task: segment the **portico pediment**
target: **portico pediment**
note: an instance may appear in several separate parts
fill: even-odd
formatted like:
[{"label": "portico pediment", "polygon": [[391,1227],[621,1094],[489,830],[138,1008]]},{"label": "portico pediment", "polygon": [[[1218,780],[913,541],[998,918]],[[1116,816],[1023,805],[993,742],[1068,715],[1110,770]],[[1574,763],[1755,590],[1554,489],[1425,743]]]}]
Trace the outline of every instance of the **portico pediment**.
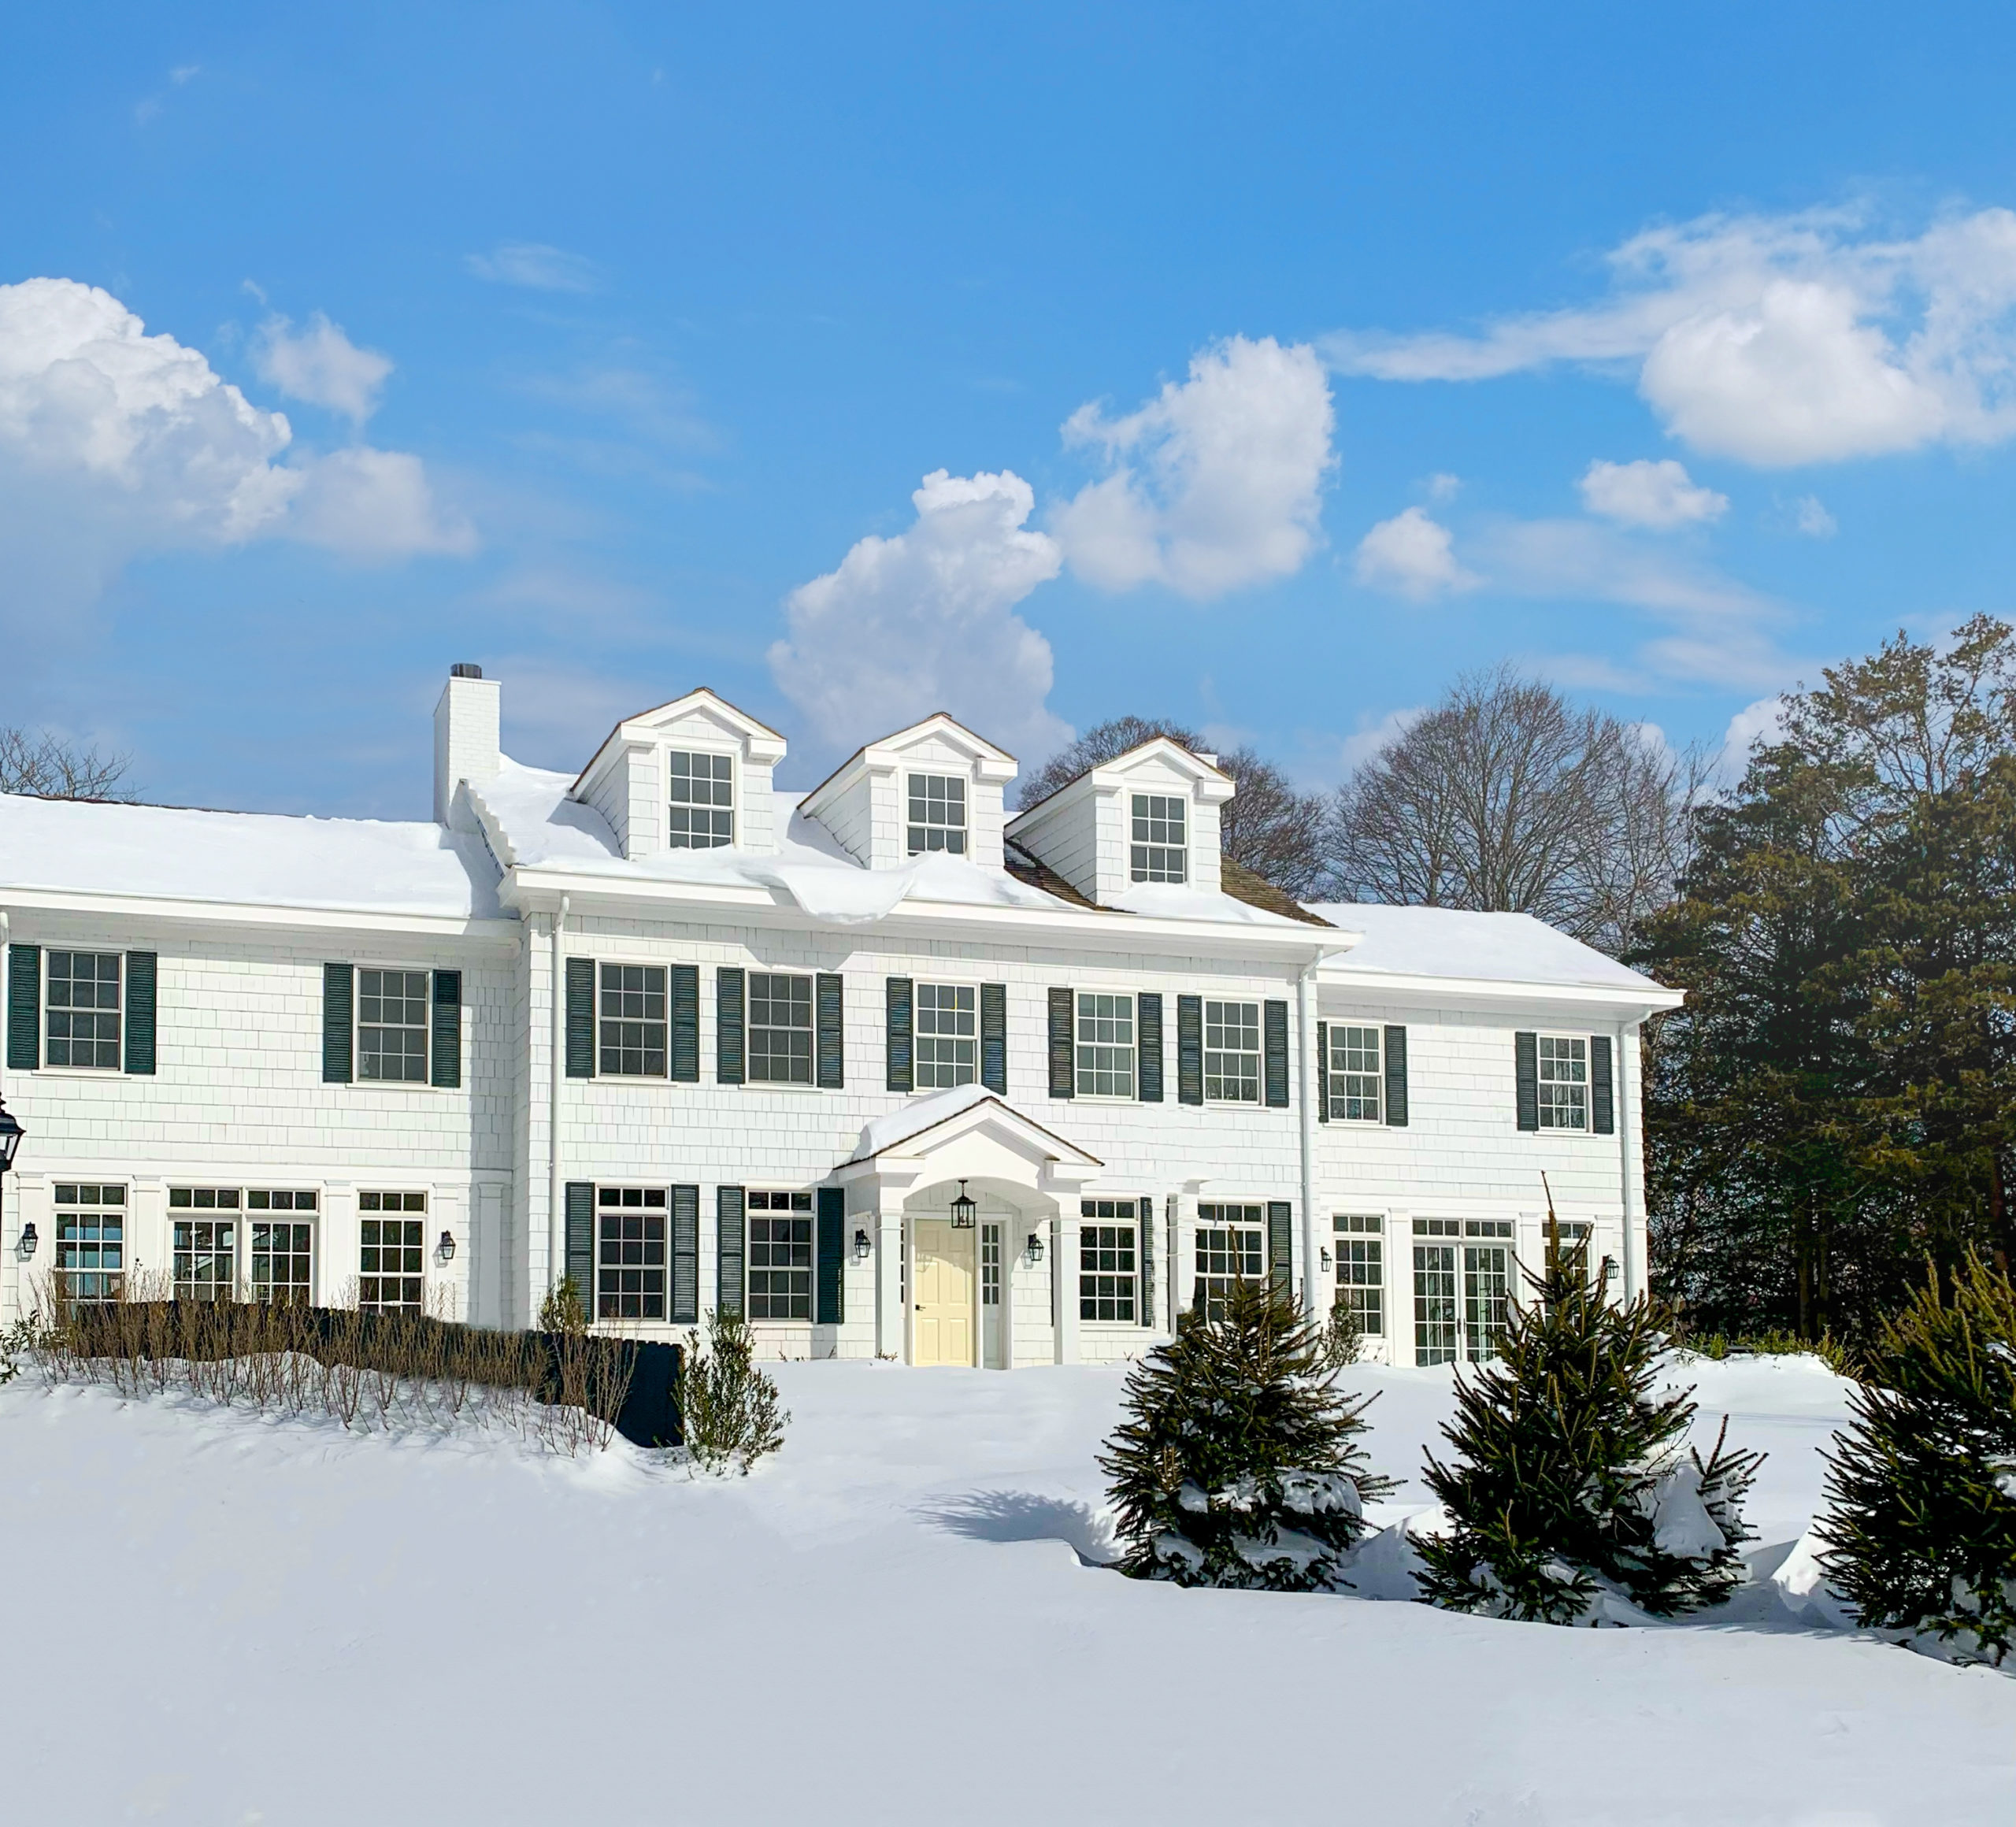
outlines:
[{"label": "portico pediment", "polygon": [[865,1126],[854,1155],[838,1171],[843,1184],[872,1178],[893,1187],[955,1178],[1005,1182],[1054,1194],[1074,1191],[1103,1170],[1102,1160],[1029,1117],[998,1095],[975,1084],[923,1095]]}]

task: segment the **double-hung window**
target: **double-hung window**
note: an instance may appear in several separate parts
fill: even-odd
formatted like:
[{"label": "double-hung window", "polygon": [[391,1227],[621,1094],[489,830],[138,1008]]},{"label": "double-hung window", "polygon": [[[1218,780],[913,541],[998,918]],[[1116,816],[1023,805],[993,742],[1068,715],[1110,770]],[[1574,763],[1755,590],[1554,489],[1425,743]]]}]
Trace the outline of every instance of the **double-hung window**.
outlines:
[{"label": "double-hung window", "polygon": [[1132,795],[1131,880],[1138,883],[1184,883],[1187,880],[1187,850],[1185,802],[1182,797],[1138,794]]},{"label": "double-hung window", "polygon": [[1589,1123],[1588,1041],[1583,1038],[1541,1035],[1537,1039],[1538,1117],[1541,1129],[1587,1130]]},{"label": "double-hung window", "polygon": [[427,1083],[430,974],[428,971],[363,969],[358,972],[358,1035],[359,1077],[366,1082]]},{"label": "double-hung window", "polygon": [[811,976],[751,972],[748,979],[748,1076],[750,1082],[810,1085],[813,1083],[813,986]]},{"label": "double-hung window", "polygon": [[1083,1321],[1136,1322],[1138,1278],[1136,1202],[1132,1199],[1087,1199],[1082,1202],[1080,1237],[1080,1317]]},{"label": "double-hung window", "polygon": [[936,851],[962,855],[968,852],[966,782],[956,776],[911,773],[908,777],[907,852],[911,855]]},{"label": "double-hung window", "polygon": [[122,956],[119,954],[52,950],[47,955],[46,1064],[116,1072],[119,1069]]},{"label": "double-hung window", "polygon": [[1259,1280],[1265,1272],[1264,1209],[1258,1204],[1201,1203],[1195,1243],[1195,1277],[1191,1309],[1209,1320],[1221,1318],[1235,1282]]},{"label": "double-hung window", "polygon": [[56,1233],[55,1266],[60,1278],[61,1298],[91,1303],[118,1299],[124,1277],[124,1233],[128,1192],[124,1185],[84,1183],[57,1183],[54,1188]]},{"label": "double-hung window", "polygon": [[667,1071],[667,975],[665,967],[602,962],[599,965],[599,1071],[603,1076],[664,1077]]},{"label": "double-hung window", "polygon": [[1336,1262],[1335,1306],[1350,1310],[1361,1332],[1369,1336],[1383,1336],[1384,1276],[1383,1217],[1375,1214],[1337,1214],[1333,1217],[1333,1245]]},{"label": "double-hung window", "polygon": [[726,847],[734,843],[733,758],[724,754],[669,751],[667,757],[669,791],[668,847],[672,849]]},{"label": "double-hung window", "polygon": [[358,1305],[365,1312],[423,1311],[424,1303],[424,1255],[426,1194],[417,1191],[364,1191],[358,1195],[361,1215]]},{"label": "double-hung window", "polygon": [[664,1188],[598,1186],[595,1309],[598,1319],[662,1321],[666,1317],[667,1194]]},{"label": "double-hung window", "polygon": [[812,1194],[809,1191],[768,1191],[754,1189],[747,1193],[747,1237],[748,1316],[753,1320],[809,1320],[811,1317],[813,1250]]},{"label": "double-hung window", "polygon": [[1381,1033],[1377,1027],[1332,1025],[1329,1029],[1329,1112],[1333,1119],[1378,1122],[1381,1117]]},{"label": "double-hung window", "polygon": [[172,1214],[173,1294],[176,1300],[228,1301],[235,1298],[237,1226],[243,1194],[238,1188],[171,1187],[168,1200]]},{"label": "double-hung window", "polygon": [[1130,1099],[1135,1095],[1136,1043],[1135,999],[1131,995],[1080,991],[1077,996],[1076,1032],[1076,1092],[1080,1096]]},{"label": "double-hung window", "polygon": [[974,1082],[977,1077],[977,1043],[976,993],[973,987],[918,983],[915,988],[915,1085],[920,1090],[951,1088]]},{"label": "double-hung window", "polygon": [[1257,1103],[1260,1101],[1261,1043],[1261,1013],[1258,1003],[1206,1000],[1203,1008],[1204,1047],[1204,1095],[1208,1101]]},{"label": "double-hung window", "polygon": [[312,1302],[314,1215],[319,1206],[318,1195],[313,1191],[253,1189],[246,1193],[250,1242],[250,1283],[251,1299],[261,1303],[307,1305]]}]

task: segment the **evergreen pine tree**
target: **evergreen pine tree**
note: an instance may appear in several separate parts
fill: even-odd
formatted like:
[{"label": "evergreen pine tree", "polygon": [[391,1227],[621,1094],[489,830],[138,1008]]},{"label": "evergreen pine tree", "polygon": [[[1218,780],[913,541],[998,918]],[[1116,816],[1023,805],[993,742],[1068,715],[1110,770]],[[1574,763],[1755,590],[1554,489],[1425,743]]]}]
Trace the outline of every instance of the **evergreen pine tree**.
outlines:
[{"label": "evergreen pine tree", "polygon": [[1266,1280],[1236,1281],[1219,1314],[1187,1316],[1173,1343],[1155,1349],[1130,1373],[1123,1398],[1126,1414],[1099,1462],[1109,1477],[1125,1573],[1187,1585],[1281,1591],[1320,1591],[1337,1581],[1339,1562],[1364,1532],[1362,1504],[1393,1489],[1392,1480],[1369,1474],[1359,1442],[1366,1399],[1341,1396],[1321,1363],[1321,1335],[1288,1295]]},{"label": "evergreen pine tree", "polygon": [[1869,1375],[1852,1400],[1855,1418],[1829,1458],[1829,1512],[1818,1531],[1828,1544],[1820,1558],[1830,1580],[1866,1625],[1937,1638],[1957,1659],[2003,1664],[2016,1638],[2016,1290],[2008,1277],[1976,1261],[1954,1275],[1948,1299],[1934,1275],[1897,1318],[1885,1323],[1870,1358]]},{"label": "evergreen pine tree", "polygon": [[1532,1298],[1508,1314],[1497,1360],[1458,1382],[1457,1419],[1443,1430],[1455,1455],[1448,1466],[1429,1456],[1425,1480],[1450,1518],[1448,1532],[1417,1539],[1423,1597],[1447,1608],[1562,1625],[1593,1619],[1614,1596],[1654,1615],[1670,1616],[1721,1602],[1743,1576],[1739,1547],[1750,1537],[1740,1510],[1762,1455],[1729,1450],[1722,1435],[1707,1462],[1680,1447],[1695,1411],[1688,1394],[1655,1394],[1663,1339],[1657,1310],[1644,1295],[1621,1307],[1608,1303],[1581,1248],[1563,1249],[1551,1222],[1545,1271],[1526,1277]]}]

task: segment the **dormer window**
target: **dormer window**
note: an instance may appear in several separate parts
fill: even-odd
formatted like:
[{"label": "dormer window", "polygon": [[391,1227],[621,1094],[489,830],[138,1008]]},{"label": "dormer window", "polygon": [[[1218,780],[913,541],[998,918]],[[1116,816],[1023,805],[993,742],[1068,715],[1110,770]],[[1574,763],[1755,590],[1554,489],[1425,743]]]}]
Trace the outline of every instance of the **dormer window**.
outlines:
[{"label": "dormer window", "polygon": [[1131,879],[1136,883],[1184,883],[1188,878],[1184,802],[1182,797],[1137,794],[1132,796]]},{"label": "dormer window", "polygon": [[667,755],[669,800],[667,845],[672,849],[725,847],[734,843],[732,758],[724,754],[673,750]]},{"label": "dormer window", "polygon": [[957,776],[913,773],[908,776],[909,807],[907,852],[913,856],[930,851],[963,855],[968,852],[966,782]]}]

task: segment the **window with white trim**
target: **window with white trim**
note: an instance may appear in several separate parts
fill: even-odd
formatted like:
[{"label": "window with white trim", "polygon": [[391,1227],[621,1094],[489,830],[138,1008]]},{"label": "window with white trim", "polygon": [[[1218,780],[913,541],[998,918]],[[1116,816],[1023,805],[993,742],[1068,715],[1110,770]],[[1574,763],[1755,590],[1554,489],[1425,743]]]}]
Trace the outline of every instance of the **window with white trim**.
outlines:
[{"label": "window with white trim", "polygon": [[1588,1043],[1585,1038],[1541,1035],[1537,1037],[1538,1115],[1540,1128],[1586,1130],[1588,1126]]},{"label": "window with white trim", "polygon": [[1132,796],[1131,880],[1138,883],[1184,883],[1188,880],[1185,799],[1180,796],[1136,794]]},{"label": "window with white trim", "polygon": [[86,1183],[57,1183],[53,1188],[56,1232],[55,1263],[64,1298],[76,1302],[97,1303],[117,1300],[123,1286],[124,1227],[128,1189],[123,1185]]},{"label": "window with white trim", "polygon": [[753,973],[748,976],[747,1075],[750,1082],[810,1085],[813,1083],[813,980],[810,976]]},{"label": "window with white trim", "polygon": [[733,757],[724,754],[673,750],[668,752],[668,847],[703,849],[731,847],[734,841]]},{"label": "window with white trim", "polygon": [[424,1084],[428,1080],[430,972],[361,969],[358,973],[358,1022],[359,1077],[365,1081]]},{"label": "window with white trim", "polygon": [[1204,1094],[1207,1101],[1258,1103],[1260,1099],[1261,1049],[1261,1010],[1258,1002],[1206,1001],[1203,1006],[1204,1049]]},{"label": "window with white trim", "polygon": [[1138,1269],[1136,1202],[1131,1199],[1084,1199],[1081,1203],[1080,1291],[1080,1320],[1136,1324]]},{"label": "window with white trim", "polygon": [[1493,1359],[1507,1317],[1511,1293],[1514,1225],[1510,1221],[1417,1218],[1412,1221],[1417,1363],[1425,1365]]},{"label": "window with white trim", "polygon": [[747,1264],[748,1313],[750,1320],[808,1320],[811,1317],[813,1254],[813,1199],[811,1192],[750,1190],[747,1195]]},{"label": "window with white trim", "polygon": [[1379,1122],[1381,1117],[1381,1032],[1378,1027],[1332,1025],[1328,1032],[1330,1051],[1329,1099],[1329,1114],[1332,1119]]},{"label": "window with white trim", "polygon": [[1335,1306],[1349,1309],[1361,1332],[1369,1336],[1383,1336],[1384,1273],[1383,1217],[1376,1214],[1334,1214],[1332,1243],[1336,1273]]},{"label": "window with white trim", "polygon": [[51,950],[47,954],[46,1029],[47,1065],[115,1071],[120,1069],[120,1025],[123,957],[119,954]]},{"label": "window with white trim", "polygon": [[174,1187],[169,1190],[169,1203],[172,1215],[173,1292],[175,1299],[212,1302],[233,1300],[236,1289],[235,1257],[238,1217],[243,1197],[238,1188]]},{"label": "window with white trim", "polygon": [[1258,1204],[1203,1203],[1199,1206],[1199,1226],[1195,1234],[1194,1252],[1195,1273],[1191,1310],[1210,1320],[1222,1319],[1232,1288],[1237,1280],[1258,1280],[1265,1273],[1264,1209]]},{"label": "window with white trim", "polygon": [[360,1241],[358,1303],[361,1310],[376,1312],[424,1310],[424,1254],[426,1195],[424,1192],[370,1190],[359,1192]]},{"label": "window with white trim", "polygon": [[250,1296],[255,1303],[308,1306],[313,1299],[313,1216],[319,1206],[318,1194],[310,1190],[251,1189],[245,1194],[250,1236]]},{"label": "window with white trim", "polygon": [[958,776],[910,773],[908,778],[907,852],[913,856],[931,851],[964,855],[967,851],[967,806],[966,782]]},{"label": "window with white trim", "polygon": [[602,962],[599,965],[598,1066],[602,1076],[665,1077],[667,1070],[667,973],[663,966]]},{"label": "window with white trim", "polygon": [[1136,1049],[1135,999],[1132,995],[1081,991],[1077,994],[1076,1032],[1076,1092],[1078,1096],[1130,1099],[1135,1095]]},{"label": "window with white trim", "polygon": [[918,1090],[951,1088],[975,1082],[977,1077],[977,1033],[976,991],[972,986],[917,984],[914,994],[914,1082]]},{"label": "window with white trim", "polygon": [[601,1320],[662,1321],[666,1316],[667,1193],[664,1188],[598,1186],[596,1195],[595,1314]]},{"label": "window with white trim", "polygon": [[980,1294],[982,1306],[995,1306],[1000,1305],[1002,1266],[1002,1225],[998,1222],[983,1223],[980,1228]]}]

